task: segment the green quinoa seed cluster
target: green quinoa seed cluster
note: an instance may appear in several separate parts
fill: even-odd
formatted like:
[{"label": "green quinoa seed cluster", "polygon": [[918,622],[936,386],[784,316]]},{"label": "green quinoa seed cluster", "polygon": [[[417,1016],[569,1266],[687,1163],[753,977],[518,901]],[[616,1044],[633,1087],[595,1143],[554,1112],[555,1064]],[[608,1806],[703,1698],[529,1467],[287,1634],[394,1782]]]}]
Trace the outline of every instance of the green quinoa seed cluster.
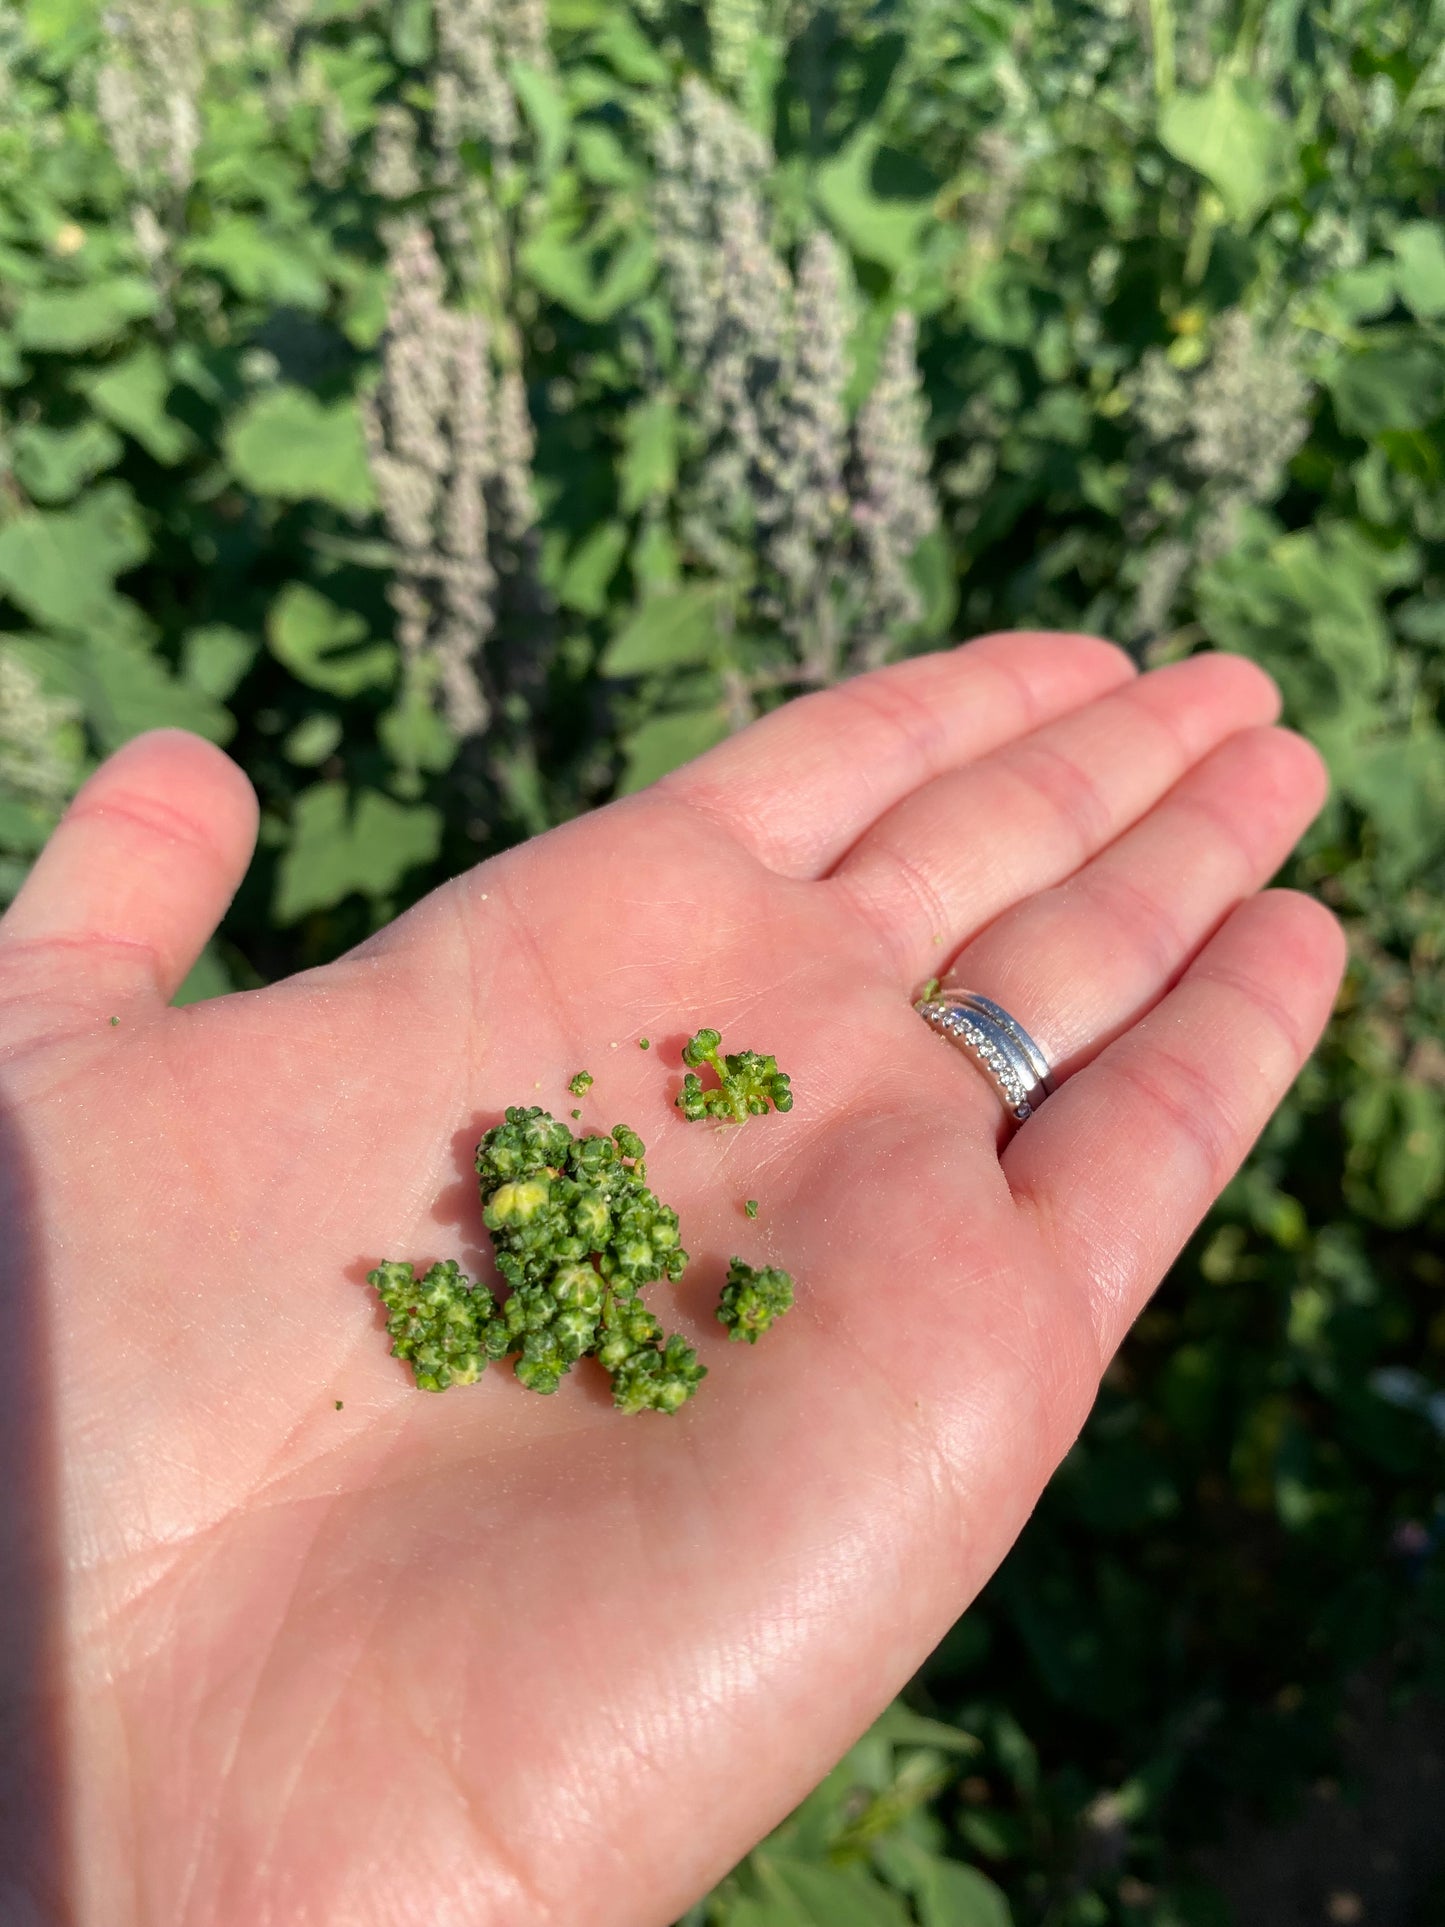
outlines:
[{"label": "green quinoa seed cluster", "polygon": [[435,1265],[419,1280],[408,1263],[384,1262],[368,1275],[387,1308],[393,1355],[410,1360],[418,1387],[435,1391],[476,1380],[488,1361],[513,1356],[518,1380],[534,1392],[551,1393],[578,1359],[593,1353],[612,1376],[614,1401],[622,1411],[674,1411],[690,1397],[706,1373],[692,1349],[676,1336],[664,1338],[659,1321],[641,1300],[641,1290],[661,1279],[678,1280],[687,1261],[676,1214],[646,1186],[643,1142],[624,1124],[608,1135],[576,1136],[542,1109],[512,1107],[478,1145],[476,1165],[497,1268],[511,1290],[499,1305],[485,1285],[471,1283],[453,1261]]},{"label": "green quinoa seed cluster", "polygon": [[727,1280],[722,1292],[717,1317],[728,1329],[730,1339],[755,1343],[758,1336],[790,1309],[794,1301],[793,1281],[787,1271],[769,1267],[755,1269],[735,1256],[730,1264]]},{"label": "green quinoa seed cluster", "polygon": [[[418,1278],[411,1263],[384,1261],[367,1275],[386,1308],[393,1355],[410,1362],[418,1388],[435,1391],[476,1381],[489,1362],[512,1357],[516,1378],[528,1389],[548,1395],[580,1359],[594,1355],[611,1379],[614,1404],[623,1412],[675,1412],[694,1394],[707,1371],[680,1335],[665,1335],[641,1293],[663,1279],[676,1283],[688,1262],[677,1214],[647,1186],[644,1142],[627,1126],[579,1136],[540,1107],[511,1107],[477,1145],[476,1164],[485,1222],[507,1295],[499,1300],[485,1284],[472,1282],[454,1261],[438,1262]],[[793,1104],[789,1083],[772,1057],[749,1052],[722,1057],[719,1032],[704,1029],[686,1047],[684,1062],[711,1065],[721,1083],[706,1092],[691,1074],[677,1103],[688,1117],[714,1116],[738,1121]],[[784,1270],[754,1268],[734,1257],[716,1314],[732,1337],[752,1344],[793,1302],[793,1282]],[[582,1096],[594,1080],[580,1071],[568,1086]],[[688,1086],[696,1086],[699,1108],[688,1108]]]},{"label": "green quinoa seed cluster", "polygon": [[[793,1100],[788,1076],[778,1070],[775,1056],[746,1051],[722,1055],[720,1031],[711,1028],[699,1030],[682,1050],[683,1063],[690,1067],[676,1101],[684,1116],[693,1122],[709,1118],[742,1123],[749,1115],[763,1115],[771,1106],[781,1113],[791,1109]],[[718,1085],[706,1088],[696,1072],[704,1066],[712,1068],[718,1079]]]},{"label": "green quinoa seed cluster", "polygon": [[367,1275],[389,1313],[387,1328],[392,1339],[391,1354],[411,1362],[417,1386],[435,1392],[477,1380],[489,1359],[480,1336],[493,1316],[494,1302],[486,1286],[473,1286],[454,1260],[436,1263],[418,1280],[410,1263],[385,1260]]},{"label": "green quinoa seed cluster", "polygon": [[476,1164],[482,1191],[484,1221],[491,1235],[498,1269],[512,1290],[500,1313],[517,1354],[516,1376],[531,1389],[549,1393],[577,1360],[592,1352],[613,1376],[615,1401],[625,1410],[674,1410],[689,1397],[705,1372],[682,1341],[662,1342],[661,1327],[639,1298],[643,1288],[664,1278],[676,1282],[686,1264],[677,1215],[645,1184],[644,1143],[628,1126],[578,1138],[543,1110],[512,1108],[478,1145]]}]

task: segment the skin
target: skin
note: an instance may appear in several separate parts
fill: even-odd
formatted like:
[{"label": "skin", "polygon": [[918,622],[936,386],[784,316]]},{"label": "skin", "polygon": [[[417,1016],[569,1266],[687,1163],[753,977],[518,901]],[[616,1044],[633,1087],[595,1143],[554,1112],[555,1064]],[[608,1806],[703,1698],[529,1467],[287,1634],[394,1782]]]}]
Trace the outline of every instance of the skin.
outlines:
[{"label": "skin", "polygon": [[[13,1487],[0,1514],[0,1729],[9,1734],[0,1918],[135,1927],[467,1927],[668,1923],[789,1810],[901,1687],[998,1565],[1085,1417],[1107,1360],[1315,1046],[1340,980],[1344,941],[1327,910],[1266,884],[1321,804],[1326,780],[1314,750],[1274,723],[1275,687],[1242,659],[1206,657],[1139,676],[1112,646],[1082,637],[1013,634],[896,667],[791,705],[660,784],[457,877],[336,965],[179,1011],[166,1002],[221,915],[252,851],[256,805],[240,770],[196,738],[161,731],[127,745],[83,789],[0,928],[0,1069],[8,1354],[2,1438]],[[691,1269],[651,1297],[711,1368],[698,1398],[676,1417],[616,1415],[592,1360],[547,1400],[521,1391],[504,1366],[445,1396],[419,1394],[388,1346],[364,1272],[383,1256],[483,1264],[471,1149],[509,1101],[571,1111],[568,1078],[592,1070],[581,1129],[631,1122],[649,1143],[649,1179],[681,1212]],[[1062,1087],[1017,1133],[980,1070],[915,1016],[909,998],[956,957],[958,979],[1004,1002],[1051,1052]],[[701,1022],[776,1058],[793,1079],[796,1108],[731,1129],[679,1118],[680,1046]],[[731,1253],[796,1274],[798,1306],[756,1349],[728,1344],[711,1313]]]}]

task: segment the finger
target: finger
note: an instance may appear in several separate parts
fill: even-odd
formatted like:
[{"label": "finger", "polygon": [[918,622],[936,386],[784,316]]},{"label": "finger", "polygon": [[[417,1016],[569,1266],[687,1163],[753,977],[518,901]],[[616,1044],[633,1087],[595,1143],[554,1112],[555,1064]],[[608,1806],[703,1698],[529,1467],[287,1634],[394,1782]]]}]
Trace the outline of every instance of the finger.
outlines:
[{"label": "finger", "polygon": [[1274,876],[1322,804],[1329,784],[1321,757],[1308,742],[1287,730],[1269,727],[1234,735],[1191,771],[1145,818],[1066,881],[1001,916],[958,955],[946,978],[1001,1002],[1041,1044],[1060,1080],[1074,1074],[1161,999],[1183,968],[1235,907]]},{"label": "finger", "polygon": [[1153,806],[1189,769],[1235,731],[1272,720],[1279,710],[1279,690],[1263,672],[1243,658],[1211,653],[1154,671],[960,769],[954,769],[916,790],[874,825],[834,873],[835,885],[890,949],[906,986],[934,973],[957,946],[1002,912],[1069,875]]},{"label": "finger", "polygon": [[821,876],[880,815],[929,778],[985,753],[1133,678],[1135,669],[1123,651],[1099,639],[1065,634],[1021,633],[985,636],[949,652],[900,663],[784,706],[659,783],[657,792],[679,798],[712,818],[776,872],[793,877]]},{"label": "finger", "polygon": [[97,1010],[131,998],[167,1002],[216,927],[250,860],[257,827],[256,797],[241,770],[216,747],[184,731],[166,729],[139,736],[103,763],[78,792],[0,924],[0,997],[30,999],[36,989]]},{"label": "finger", "polygon": [[1345,939],[1335,918],[1314,900],[1290,890],[1252,897],[1235,911],[1163,1002],[1045,1102],[1008,1145],[1003,1166],[1018,1201],[1030,1210],[1056,1257],[1089,1295],[1102,1355],[1107,1357],[1281,1102],[1324,1028],[1345,964]]}]

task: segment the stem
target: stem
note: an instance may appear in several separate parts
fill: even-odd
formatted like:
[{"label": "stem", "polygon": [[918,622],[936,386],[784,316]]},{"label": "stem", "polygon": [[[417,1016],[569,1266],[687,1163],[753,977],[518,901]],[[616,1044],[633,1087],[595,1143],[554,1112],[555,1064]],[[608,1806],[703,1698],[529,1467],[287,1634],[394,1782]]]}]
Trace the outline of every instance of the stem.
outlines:
[{"label": "stem", "polygon": [[1152,55],[1156,98],[1161,105],[1171,97],[1175,87],[1175,26],[1172,0],[1147,0],[1147,12]]},{"label": "stem", "polygon": [[1211,188],[1205,187],[1200,192],[1182,273],[1184,285],[1191,288],[1198,286],[1202,280],[1209,261],[1214,236],[1223,208],[1218,196]]}]

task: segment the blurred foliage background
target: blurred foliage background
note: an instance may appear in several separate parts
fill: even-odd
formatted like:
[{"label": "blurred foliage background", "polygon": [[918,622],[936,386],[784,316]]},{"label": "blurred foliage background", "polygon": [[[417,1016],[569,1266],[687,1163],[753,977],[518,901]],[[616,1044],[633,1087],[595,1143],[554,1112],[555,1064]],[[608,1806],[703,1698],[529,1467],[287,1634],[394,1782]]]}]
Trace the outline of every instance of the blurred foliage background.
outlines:
[{"label": "blurred foliage background", "polygon": [[86,769],[138,729],[175,722],[227,745],[263,799],[260,855],[185,996],[208,996],[330,958],[459,867],[664,772],[765,708],[873,663],[987,628],[1049,624],[1110,633],[1150,664],[1215,645],[1262,661],[1331,765],[1335,794],[1290,872],[1345,918],[1353,962],[1327,1041],[1111,1370],[1093,1419],[1002,1572],[883,1721],[779,1832],[688,1917],[695,1927],[1207,1927],[1228,1917],[1193,1853],[1231,1815],[1279,1807],[1330,1760],[1341,1692],[1365,1668],[1399,1689],[1445,1674],[1445,895],[1445,224],[1445,5],[1435,0],[647,0],[37,0],[0,10],[0,901],[5,901]]}]

